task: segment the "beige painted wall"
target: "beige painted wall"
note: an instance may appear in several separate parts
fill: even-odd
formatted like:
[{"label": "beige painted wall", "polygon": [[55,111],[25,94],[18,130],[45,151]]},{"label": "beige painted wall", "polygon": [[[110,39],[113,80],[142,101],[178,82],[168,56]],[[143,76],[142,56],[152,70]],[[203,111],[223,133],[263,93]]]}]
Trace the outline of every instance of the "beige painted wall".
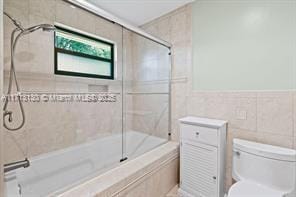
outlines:
[{"label": "beige painted wall", "polygon": [[228,129],[227,166],[226,185],[227,189],[231,184],[232,139],[235,137],[275,145],[296,149],[296,91],[263,91],[251,92],[241,91],[225,92],[219,91],[201,92],[192,90],[192,83],[191,38],[191,6],[188,5],[146,24],[144,27],[147,31],[168,41],[173,44],[173,71],[172,114],[173,120],[172,124],[173,140],[179,140],[179,134],[178,119],[187,115],[191,115],[212,118],[223,119],[229,122]]},{"label": "beige painted wall", "polygon": [[230,1],[207,1],[197,0],[193,5],[193,73],[194,77],[193,82],[193,89],[200,91],[216,91],[261,90],[296,90],[296,68],[295,64],[296,54],[296,42],[295,38],[296,32],[296,1],[287,0],[275,1],[271,0],[263,1],[246,1],[242,0]]}]

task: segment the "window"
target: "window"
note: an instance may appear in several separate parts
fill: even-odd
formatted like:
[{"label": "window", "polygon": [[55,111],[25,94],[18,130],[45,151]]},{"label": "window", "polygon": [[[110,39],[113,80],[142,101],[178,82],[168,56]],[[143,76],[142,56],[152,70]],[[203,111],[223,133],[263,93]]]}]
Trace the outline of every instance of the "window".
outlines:
[{"label": "window", "polygon": [[114,79],[114,44],[106,41],[91,37],[92,36],[85,35],[66,29],[60,27],[56,27],[57,29],[55,33],[55,74],[67,75],[74,76],[87,77],[109,79]]}]

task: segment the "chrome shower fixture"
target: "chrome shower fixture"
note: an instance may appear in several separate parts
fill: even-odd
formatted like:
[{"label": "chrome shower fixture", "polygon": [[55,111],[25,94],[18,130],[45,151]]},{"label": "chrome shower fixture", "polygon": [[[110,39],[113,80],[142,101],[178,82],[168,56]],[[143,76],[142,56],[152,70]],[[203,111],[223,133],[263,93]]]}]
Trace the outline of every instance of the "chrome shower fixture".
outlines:
[{"label": "chrome shower fixture", "polygon": [[[4,12],[4,16],[5,14],[13,23],[16,27],[12,32],[11,34],[10,49],[11,57],[11,61],[9,79],[8,89],[7,93],[8,97],[11,93],[12,89],[13,77],[15,82],[16,87],[16,91],[19,93],[20,89],[16,75],[15,69],[15,65],[14,61],[15,57],[15,51],[17,44],[18,40],[23,36],[33,32],[37,30],[41,29],[44,31],[54,31],[55,29],[56,28],[52,25],[48,24],[42,24],[26,28],[23,27],[21,23],[6,12]],[[8,110],[8,99],[6,99],[3,108],[3,124],[5,128],[11,131],[15,131],[20,129],[24,126],[25,122],[25,114],[22,102],[19,94],[18,93],[17,100],[18,101],[20,108],[22,117],[22,121],[21,122],[18,126],[12,127],[8,126],[7,121],[12,124],[13,120],[13,112]],[[15,36],[16,32],[17,34],[15,38]]]},{"label": "chrome shower fixture", "polygon": [[53,25],[47,24],[41,24],[39,25],[33,26],[23,30],[22,33],[25,34],[31,33],[37,30],[42,29],[44,31],[55,31],[55,27]]}]

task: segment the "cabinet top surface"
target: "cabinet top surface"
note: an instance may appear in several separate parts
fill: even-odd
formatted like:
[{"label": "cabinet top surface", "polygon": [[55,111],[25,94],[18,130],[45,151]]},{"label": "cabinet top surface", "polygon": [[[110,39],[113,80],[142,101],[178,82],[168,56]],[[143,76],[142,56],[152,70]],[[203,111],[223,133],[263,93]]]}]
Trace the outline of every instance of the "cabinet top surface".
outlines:
[{"label": "cabinet top surface", "polygon": [[188,116],[180,119],[179,120],[181,123],[194,125],[203,126],[214,128],[218,128],[223,127],[226,123],[227,125],[227,121],[214,119],[202,118],[200,117]]}]

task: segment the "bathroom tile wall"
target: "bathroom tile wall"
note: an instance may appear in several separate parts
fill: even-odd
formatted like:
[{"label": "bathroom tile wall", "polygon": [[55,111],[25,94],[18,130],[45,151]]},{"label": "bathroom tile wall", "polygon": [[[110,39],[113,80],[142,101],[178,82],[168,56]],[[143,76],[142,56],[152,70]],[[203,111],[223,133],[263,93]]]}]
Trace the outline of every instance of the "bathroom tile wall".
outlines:
[{"label": "bathroom tile wall", "polygon": [[132,63],[133,66],[132,89],[133,94],[127,96],[133,98],[133,110],[127,113],[132,113],[133,121],[132,130],[140,131],[152,135],[164,138],[168,138],[168,114],[169,108],[168,106],[169,98],[167,93],[169,92],[168,79],[170,70],[169,67],[170,61],[169,50],[165,47],[143,37],[133,33],[132,40],[132,52],[133,56]]},{"label": "bathroom tile wall", "polygon": [[[132,48],[133,44],[132,39],[133,41],[133,33],[129,31],[124,29],[122,34],[123,40],[123,65],[126,65],[124,69],[123,68],[124,77],[123,86],[124,92],[132,92],[133,90],[133,52]],[[124,103],[123,109],[124,107],[124,112],[125,116],[123,117],[124,119],[124,129],[127,131],[133,130],[133,117],[134,117],[133,113],[131,113],[133,110],[133,96],[127,95],[126,95],[122,98],[124,99],[123,103]]]},{"label": "bathroom tile wall", "polygon": [[138,157],[112,170],[107,171],[107,172],[71,189],[60,194],[61,197],[86,196],[106,197],[113,196],[111,197],[126,196],[126,197],[135,196],[152,197],[163,196],[174,187],[178,183],[179,155],[178,143],[170,142],[162,146]]},{"label": "bathroom tile wall", "polygon": [[155,172],[142,178],[144,180],[140,180],[133,184],[131,184],[125,189],[119,193],[116,197],[134,197],[145,196],[149,197],[166,196],[166,195],[177,183],[178,177],[179,159],[177,158],[170,162],[164,166],[163,166]]},{"label": "bathroom tile wall", "polygon": [[172,81],[173,85],[172,100],[172,124],[173,140],[179,140],[179,136],[178,119],[184,116],[189,115],[228,120],[227,155],[226,189],[232,184],[231,174],[232,150],[232,138],[240,138],[273,145],[296,149],[296,95],[295,91],[260,91],[246,92],[248,91],[201,92],[192,90],[192,85],[191,36],[191,5],[189,4],[149,23],[143,26],[147,31],[168,41],[173,44],[173,65]]},{"label": "bathroom tile wall", "polygon": [[[42,23],[60,23],[116,42],[117,48],[117,80],[111,81],[54,75],[54,52],[53,33],[48,33],[37,31],[21,39],[16,53],[16,66],[17,74],[22,91],[37,92],[96,92],[100,91],[121,92],[122,72],[124,76],[124,91],[128,93],[139,92],[168,92],[168,73],[169,58],[167,49],[147,39],[120,27],[120,26],[106,21],[83,10],[76,8],[61,0],[4,0],[4,9],[14,17],[21,21],[25,27]],[[24,103],[27,121],[21,133],[4,132],[6,150],[4,155],[6,163],[24,158],[41,154],[68,147],[111,134],[121,132],[122,98],[118,95],[116,103],[93,104],[89,103]],[[124,129],[138,131],[164,138],[168,137],[168,95],[127,94],[124,98]],[[4,92],[7,88],[10,62],[10,34],[14,27],[9,20],[5,17],[4,42],[5,52],[4,57],[5,71]],[[20,124],[21,118],[17,112],[14,117],[15,123]],[[10,104],[11,109],[19,110],[17,104]]]},{"label": "bathroom tile wall", "polygon": [[178,119],[186,115],[186,106],[188,87],[188,76],[187,72],[190,72],[191,66],[191,24],[191,5],[189,4],[170,13],[148,23],[142,26],[146,31],[164,40],[169,42],[173,45],[172,50],[172,107],[171,105],[172,111],[171,117],[172,121],[172,140],[179,140],[178,123]]},{"label": "bathroom tile wall", "polygon": [[[117,80],[111,81],[73,77],[55,76],[54,73],[53,33],[39,31],[22,38],[17,49],[16,62],[16,68],[20,86],[22,91],[39,92],[73,92],[71,93],[102,91],[121,92],[122,52],[122,27],[108,22],[83,10],[73,7],[61,0],[4,0],[4,10],[20,21],[26,27],[42,23],[48,23],[52,24],[57,22],[116,42],[118,51],[117,56]],[[101,137],[122,131],[121,126],[121,96],[118,95],[116,103],[24,103],[26,115],[26,123],[20,132],[4,132],[4,139],[6,150],[4,156],[6,162],[10,162],[24,158],[24,155],[29,157],[68,147]],[[4,58],[5,70],[4,93],[7,90],[8,74],[10,63],[10,33],[14,27],[9,20],[5,16],[4,25]],[[19,108],[16,104],[12,104],[11,108],[19,112]],[[13,118],[19,123],[20,118],[18,112]]]},{"label": "bathroom tile wall", "polygon": [[187,113],[188,115],[192,115],[213,118],[228,120],[228,132],[227,143],[228,147],[227,154],[227,172],[226,183],[228,188],[231,184],[232,138],[240,138],[263,143],[296,149],[295,138],[296,131],[294,127],[295,117],[295,92],[282,92],[213,92],[209,93],[203,92],[194,92],[188,96]]}]

